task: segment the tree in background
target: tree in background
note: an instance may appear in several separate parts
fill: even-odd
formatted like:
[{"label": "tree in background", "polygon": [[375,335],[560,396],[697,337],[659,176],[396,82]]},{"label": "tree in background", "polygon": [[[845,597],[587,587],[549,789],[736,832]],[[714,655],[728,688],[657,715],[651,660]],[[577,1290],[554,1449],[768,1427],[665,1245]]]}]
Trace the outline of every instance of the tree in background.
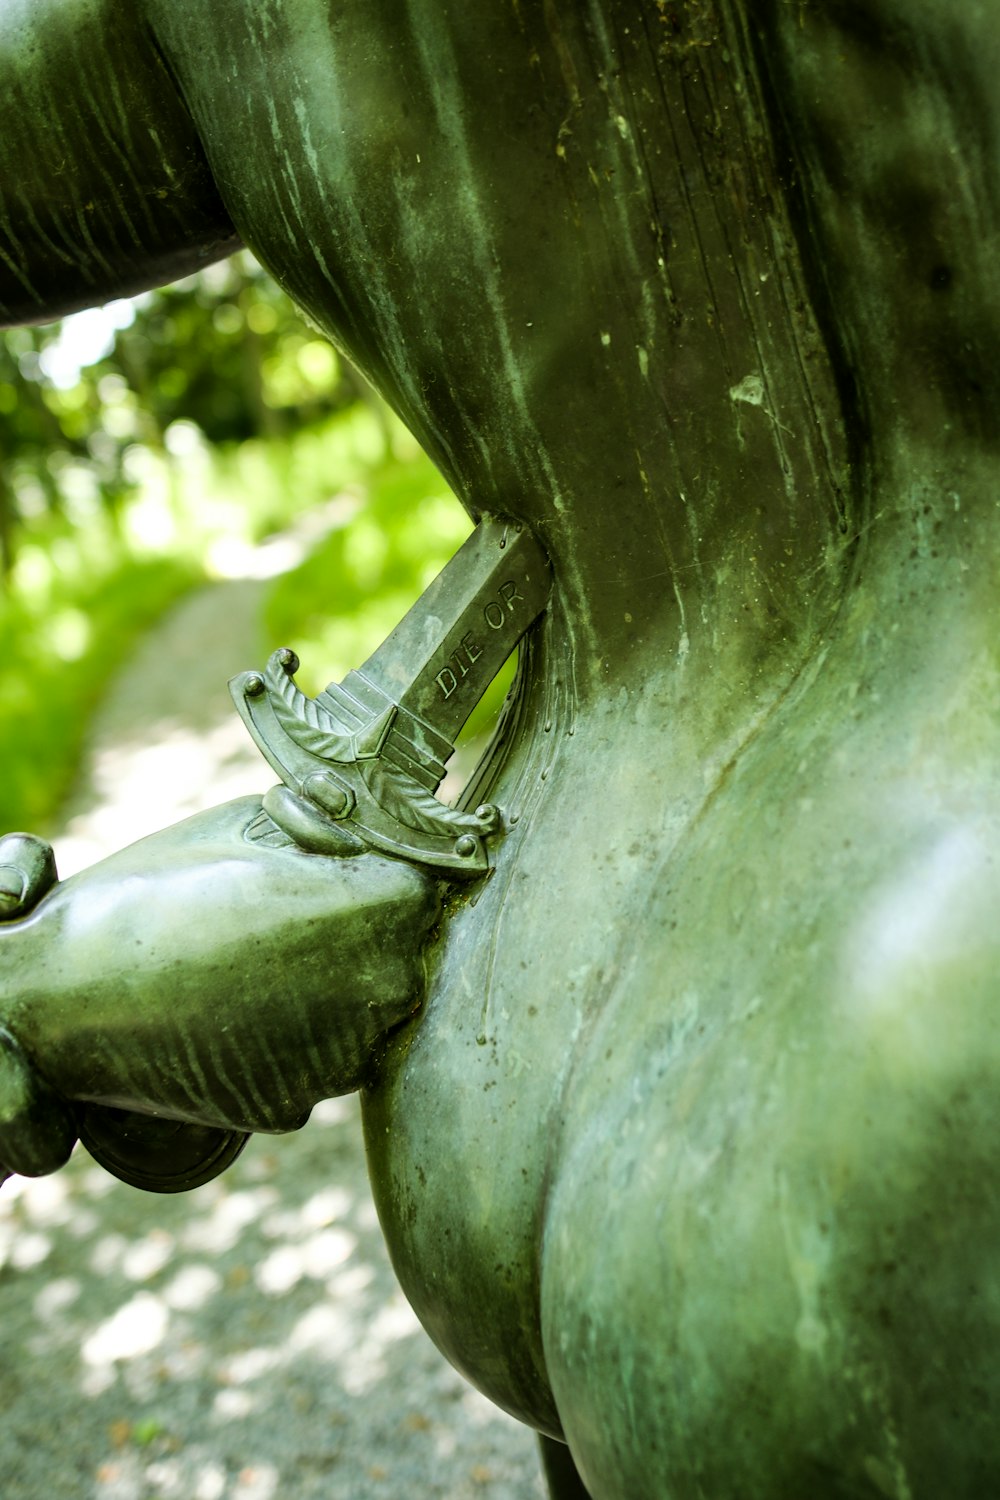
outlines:
[{"label": "tree in background", "polygon": [[[350,406],[363,394],[360,379],[324,340],[311,333],[287,297],[246,252],[183,281],[115,306],[110,314],[83,313],[63,323],[13,328],[0,335],[0,569],[9,578],[19,535],[42,515],[65,514],[72,520],[87,520],[98,503],[114,515],[141,482],[142,466],[136,464],[136,447],[170,456],[169,429],[178,421],[195,424],[209,444],[222,445],[260,437],[285,437]],[[97,340],[112,332],[111,347],[103,352],[88,349]],[[81,354],[97,353],[92,362],[80,363]]]},{"label": "tree in background", "polygon": [[88,719],[107,681],[134,641],[185,589],[223,572],[262,537],[286,527],[305,509],[328,506],[311,552],[290,575],[274,580],[266,606],[269,633],[311,647],[317,686],[361,659],[404,611],[467,533],[469,523],[432,464],[355,370],[304,322],[292,302],[246,252],[168,287],[57,323],[0,332],[0,827],[47,828],[73,776]]}]

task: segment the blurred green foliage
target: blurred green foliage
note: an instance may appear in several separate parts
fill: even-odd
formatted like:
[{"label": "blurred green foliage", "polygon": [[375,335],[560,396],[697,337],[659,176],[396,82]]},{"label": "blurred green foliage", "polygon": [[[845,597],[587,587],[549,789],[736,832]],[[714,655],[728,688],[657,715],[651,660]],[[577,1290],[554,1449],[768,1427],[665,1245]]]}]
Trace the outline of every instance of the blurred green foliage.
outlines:
[{"label": "blurred green foliage", "polygon": [[356,373],[304,323],[288,299],[246,253],[168,288],[57,324],[9,330],[0,340],[0,827],[47,830],[74,774],[88,720],[113,672],[145,629],[183,592],[205,579],[239,572],[254,544],[309,513],[313,550],[290,573],[274,581],[266,607],[267,635],[302,651],[304,685],[313,691],[365,658],[467,535],[469,520],[416,443]]},{"label": "blurred green foliage", "polygon": [[285,438],[370,395],[358,376],[304,324],[291,302],[248,254],[243,254],[129,303],[77,315],[64,323],[8,330],[0,340],[0,568],[9,576],[21,537],[48,516],[61,515],[76,523],[86,523],[100,510],[112,516],[144,485],[150,468],[144,456],[158,454],[167,462],[184,456],[187,430],[193,425],[209,445],[230,445],[254,438]]}]

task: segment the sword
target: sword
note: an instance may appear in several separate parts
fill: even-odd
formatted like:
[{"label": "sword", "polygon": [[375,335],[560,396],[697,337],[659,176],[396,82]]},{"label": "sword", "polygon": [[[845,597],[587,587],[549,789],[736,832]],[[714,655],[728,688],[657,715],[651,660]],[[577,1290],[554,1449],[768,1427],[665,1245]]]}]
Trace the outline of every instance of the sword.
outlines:
[{"label": "sword", "polygon": [[285,785],[265,794],[264,809],[247,836],[267,840],[277,828],[304,848],[345,855],[372,849],[449,872],[451,878],[481,875],[490,867],[485,839],[502,831],[499,809],[487,803],[470,812],[448,808],[435,797],[458,733],[519,640],[547,606],[551,579],[549,561],[533,534],[509,521],[486,519],[475,531],[365,664],[311,699],[293,682],[300,660],[289,647],[273,652],[263,672],[240,673],[228,684],[237,708],[259,749]]},{"label": "sword", "polygon": [[[312,700],[295,686],[298,657],[286,648],[272,654],[263,672],[244,672],[230,682],[233,698],[254,739],[283,784],[265,794],[262,810],[245,834],[253,840],[348,856],[370,849],[412,861],[454,879],[488,872],[488,840],[503,831],[499,809],[487,803],[470,812],[448,808],[435,797],[458,732],[513,648],[547,607],[551,568],[532,533],[504,521],[484,520],[368,661]],[[71,1106],[54,1096],[4,1028],[0,1027],[0,1061],[6,1064],[0,1127],[17,1130],[5,1140],[26,1152],[18,1170],[54,1170],[67,1155],[76,1133],[98,1162],[126,1183],[168,1193],[206,1182],[228,1166],[247,1141],[246,1132],[83,1101]],[[0,1158],[0,1186],[12,1173]]]}]

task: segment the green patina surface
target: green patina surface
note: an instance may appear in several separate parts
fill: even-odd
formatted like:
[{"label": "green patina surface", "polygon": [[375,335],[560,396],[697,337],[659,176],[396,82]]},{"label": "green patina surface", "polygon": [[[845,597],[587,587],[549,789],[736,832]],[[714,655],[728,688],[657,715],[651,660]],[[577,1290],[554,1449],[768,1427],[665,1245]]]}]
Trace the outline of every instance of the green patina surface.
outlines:
[{"label": "green patina surface", "polygon": [[[468,794],[505,811],[492,879],[448,895],[427,949],[424,1007],[365,1057],[365,1120],[376,1197],[399,1278],[443,1350],[493,1399],[569,1446],[594,1500],[976,1495],[995,1490],[997,1385],[997,74],[1000,14],[994,2],[9,4],[0,12],[0,298],[11,318],[30,318],[168,273],[239,236],[392,401],[475,516],[516,517],[541,537],[553,564],[553,599],[526,655],[515,712]],[[357,861],[387,911],[413,875],[413,951],[432,896],[416,899],[423,876]],[[315,995],[347,955],[320,923]],[[300,890],[275,926],[292,953]],[[227,982],[205,981],[213,1018],[231,1002]]]}]

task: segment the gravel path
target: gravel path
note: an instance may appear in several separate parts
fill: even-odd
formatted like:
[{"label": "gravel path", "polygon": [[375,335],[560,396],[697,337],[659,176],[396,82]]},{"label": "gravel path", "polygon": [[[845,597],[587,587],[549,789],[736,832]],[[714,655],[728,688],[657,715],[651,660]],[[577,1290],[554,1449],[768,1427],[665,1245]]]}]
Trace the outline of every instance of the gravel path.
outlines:
[{"label": "gravel path", "polygon": [[[356,1101],[327,1101],[296,1136],[254,1139],[229,1174],[191,1194],[171,1198],[143,1194],[110,1179],[81,1151],[52,1179],[10,1181],[0,1192],[0,1500],[438,1500],[542,1500],[534,1436],[473,1391],[434,1350],[395,1284],[370,1198]],[[258,620],[263,584],[247,578],[214,585],[189,598],[146,640],[121,675],[93,727],[85,767],[55,845],[63,876],[153,829],[206,806],[267,786],[273,778],[244,733],[226,691],[227,676],[264,660]]]}]

